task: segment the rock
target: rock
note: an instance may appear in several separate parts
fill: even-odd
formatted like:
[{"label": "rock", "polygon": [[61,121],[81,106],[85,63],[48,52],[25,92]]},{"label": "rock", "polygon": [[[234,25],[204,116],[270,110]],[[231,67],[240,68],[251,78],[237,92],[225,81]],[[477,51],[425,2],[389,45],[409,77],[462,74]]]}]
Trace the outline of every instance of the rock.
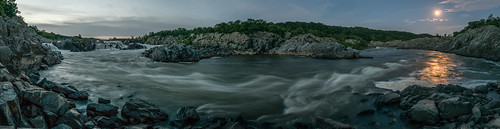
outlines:
[{"label": "rock", "polygon": [[93,39],[81,38],[71,38],[66,40],[55,42],[57,43],[53,43],[57,48],[65,50],[69,50],[72,52],[80,52],[91,51],[96,49],[96,43],[97,41]]},{"label": "rock", "polygon": [[36,128],[48,128],[44,118],[43,116],[39,116],[35,118],[29,120],[31,124],[31,127]]},{"label": "rock", "polygon": [[462,123],[468,122],[468,121],[471,116],[470,114],[466,115],[463,115],[457,118],[458,123],[459,122],[463,122]]},{"label": "rock", "polygon": [[440,112],[440,116],[441,118],[446,120],[449,119],[454,119],[459,116],[461,115],[470,114],[472,110],[473,106],[470,102],[468,102],[460,101],[460,98],[456,97],[452,98],[451,98],[444,100],[443,100],[438,103],[438,107]]},{"label": "rock", "polygon": [[328,118],[317,117],[316,120],[316,125],[318,128],[325,129],[352,129],[354,128],[349,125],[339,122],[333,120]]},{"label": "rock", "polygon": [[456,35],[452,37],[441,37],[423,38],[419,38],[406,41],[402,41],[390,42],[382,44],[378,44],[377,46],[388,46],[401,48],[408,49],[421,49],[443,51],[443,52],[454,53],[460,55],[472,57],[478,57],[485,58],[490,60],[499,61],[500,59],[500,39],[500,28],[496,26],[492,25],[488,25],[480,28],[472,29],[468,30],[463,33]]},{"label": "rock", "polygon": [[398,103],[401,101],[401,96],[397,93],[387,93],[389,94],[385,94],[376,99],[374,103],[377,108],[377,109],[384,105],[388,105]]},{"label": "rock", "polygon": [[357,116],[364,115],[369,115],[374,114],[375,111],[372,109],[367,109],[369,110],[364,110],[358,113]]},{"label": "rock", "polygon": [[198,61],[200,60],[200,56],[193,48],[181,43],[172,43],[174,44],[169,44],[159,47],[155,47],[147,50],[142,54],[146,57],[150,58],[154,61],[167,62],[193,62]]},{"label": "rock", "polygon": [[40,107],[42,107],[43,110],[47,110],[51,112],[56,113],[59,115],[63,115],[65,112],[69,110],[69,102],[65,98],[58,95],[57,93],[40,89],[34,88],[26,89],[26,91],[23,91],[22,94],[24,99],[27,100]]},{"label": "rock", "polygon": [[9,82],[0,82],[0,125],[14,126],[19,127],[29,127],[29,125],[23,116],[21,110],[21,108],[18,97],[14,89],[13,85]]},{"label": "rock", "polygon": [[9,82],[13,80],[14,78],[9,71],[5,68],[0,68],[0,81],[2,81]]},{"label": "rock", "polygon": [[183,124],[184,125],[190,125],[196,123],[200,118],[194,107],[183,107],[178,110],[177,111],[177,120],[181,121]]},{"label": "rock", "polygon": [[116,128],[117,127],[114,120],[104,116],[96,116],[98,117],[94,118],[94,122],[95,120],[97,124],[100,128],[101,127]]},{"label": "rock", "polygon": [[101,104],[109,104],[112,102],[110,100],[102,98],[98,98],[98,103]]},{"label": "rock", "polygon": [[96,127],[96,124],[92,121],[87,121],[84,125],[84,129],[92,129]]},{"label": "rock", "polygon": [[56,126],[50,129],[72,129],[72,127],[65,124],[60,124]]},{"label": "rock", "polygon": [[342,58],[359,58],[359,51],[355,50],[351,48],[347,48],[343,45],[337,42],[335,39],[326,37],[317,37],[311,34],[304,34],[302,35],[298,35],[293,37],[281,44],[279,48],[274,49],[269,52],[271,53],[281,55],[308,56],[318,58],[329,58],[333,59]]},{"label": "rock", "polygon": [[145,49],[146,47],[146,46],[136,43],[132,43],[128,45],[127,49],[130,50],[141,49]]},{"label": "rock", "polygon": [[81,119],[80,113],[79,113],[74,109],[72,109],[68,111],[56,121],[56,124],[65,124],[69,126],[74,129],[82,129],[84,124],[82,120]]},{"label": "rock", "polygon": [[417,85],[413,85],[411,86],[410,86],[406,88],[402,91],[401,91],[400,95],[404,97],[409,96],[415,96],[419,95],[424,96],[428,96],[432,94],[433,93],[432,88],[419,86]]},{"label": "rock", "polygon": [[58,93],[61,93],[67,96],[71,94],[73,94],[77,92],[77,91],[70,88],[66,86],[55,83],[56,82],[49,81],[45,78],[40,81],[39,81],[37,85],[48,90],[50,90],[54,91]]},{"label": "rock", "polygon": [[474,106],[472,109],[472,113],[474,117],[475,121],[478,121],[482,115],[481,116],[481,112],[478,105]]},{"label": "rock", "polygon": [[494,101],[490,103],[488,107],[488,109],[491,109],[500,108],[500,101]]},{"label": "rock", "polygon": [[97,104],[94,103],[87,105],[87,115],[90,116],[105,116],[110,117],[115,115],[118,114],[118,107],[115,106],[110,104]]},{"label": "rock", "polygon": [[434,101],[425,99],[420,101],[412,107],[411,108],[408,112],[409,117],[414,121],[422,122],[426,124],[432,124],[436,123],[439,119],[438,114],[439,113]]},{"label": "rock", "polygon": [[462,92],[469,90],[463,87],[458,85],[451,85],[453,84],[445,85],[440,84],[436,86],[436,88],[437,92],[450,94],[453,93],[464,93]]},{"label": "rock", "polygon": [[55,124],[59,117],[58,116],[58,115],[52,112],[46,110],[42,111],[44,112],[44,116],[46,120],[49,127],[52,127],[56,125],[57,124]]},{"label": "rock", "polygon": [[165,112],[161,111],[159,108],[152,104],[140,99],[132,99],[128,101],[127,101],[125,105],[122,107],[121,114],[124,118],[131,122],[136,124],[139,123],[155,123],[161,121],[167,120],[168,116]]},{"label": "rock", "polygon": [[488,86],[484,85],[479,85],[481,86],[476,86],[474,90],[475,90],[476,93],[487,94],[489,90],[488,91]]},{"label": "rock", "polygon": [[68,94],[68,98],[76,100],[88,100],[88,96],[89,96],[88,92],[84,91],[78,91],[76,92],[69,95]]},{"label": "rock", "polygon": [[37,106],[33,105],[27,105],[29,106],[24,106],[22,112],[25,117],[32,118],[39,116],[41,116],[43,114],[43,110]]}]

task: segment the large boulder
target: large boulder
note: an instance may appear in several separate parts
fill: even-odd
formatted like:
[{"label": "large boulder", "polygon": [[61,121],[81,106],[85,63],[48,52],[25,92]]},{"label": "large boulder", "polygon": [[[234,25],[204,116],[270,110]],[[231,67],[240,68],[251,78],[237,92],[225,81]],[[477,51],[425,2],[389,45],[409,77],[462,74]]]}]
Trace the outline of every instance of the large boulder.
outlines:
[{"label": "large boulder", "polygon": [[455,97],[447,99],[446,99],[439,102],[438,104],[438,108],[440,112],[440,116],[441,118],[446,120],[449,119],[454,119],[461,115],[470,114],[472,111],[473,105],[469,102],[462,101],[459,97]]},{"label": "large boulder", "polygon": [[122,107],[121,114],[124,118],[133,123],[155,123],[161,121],[167,120],[168,119],[168,115],[164,112],[159,109],[159,108],[152,104],[140,99],[132,99],[128,101],[127,101],[125,105]]},{"label": "large boulder", "polygon": [[31,127],[36,128],[47,128],[47,125],[45,120],[43,116],[39,116],[35,118],[33,118],[29,120],[31,124]]},{"label": "large boulder", "polygon": [[422,122],[426,124],[432,124],[436,123],[439,119],[438,114],[439,113],[434,101],[426,99],[420,101],[412,107],[411,108],[408,112],[408,114],[412,121]]},{"label": "large boulder", "polygon": [[72,38],[65,40],[52,43],[60,49],[66,50],[70,50],[72,52],[82,52],[91,51],[96,49],[96,42],[98,42],[99,41],[95,39],[79,38]]},{"label": "large boulder", "polygon": [[67,96],[71,94],[76,93],[77,91],[73,89],[63,85],[50,81],[45,78],[41,80],[40,80],[37,85],[48,90],[54,91],[58,93],[61,93]]},{"label": "large boulder", "polygon": [[118,107],[115,106],[110,104],[97,104],[94,103],[87,105],[87,115],[90,116],[105,116],[110,117],[115,115],[118,114]]},{"label": "large boulder", "polygon": [[30,127],[27,122],[23,116],[21,112],[21,108],[17,94],[15,93],[13,85],[9,82],[0,82],[0,125],[4,125],[20,127]]},{"label": "large boulder", "polygon": [[73,128],[74,129],[82,129],[84,124],[81,118],[81,114],[76,111],[75,109],[72,109],[68,111],[56,121],[56,124],[65,124]]},{"label": "large boulder", "polygon": [[200,59],[200,55],[191,47],[181,43],[172,43],[174,44],[169,44],[162,46],[149,49],[144,52],[143,53],[144,56],[150,58],[154,61],[167,62],[192,62],[199,61]]},{"label": "large boulder", "polygon": [[189,125],[194,124],[200,120],[200,118],[197,112],[196,113],[196,108],[192,107],[183,107],[177,110],[177,112],[176,117],[177,115],[177,121],[178,121],[183,125]]},{"label": "large boulder", "polygon": [[46,110],[55,113],[59,115],[63,115],[67,111],[69,110],[69,103],[67,99],[54,92],[50,91],[47,91],[43,89],[37,88],[32,88],[28,89],[24,90],[26,91],[22,91],[22,98],[40,107],[44,110]]}]

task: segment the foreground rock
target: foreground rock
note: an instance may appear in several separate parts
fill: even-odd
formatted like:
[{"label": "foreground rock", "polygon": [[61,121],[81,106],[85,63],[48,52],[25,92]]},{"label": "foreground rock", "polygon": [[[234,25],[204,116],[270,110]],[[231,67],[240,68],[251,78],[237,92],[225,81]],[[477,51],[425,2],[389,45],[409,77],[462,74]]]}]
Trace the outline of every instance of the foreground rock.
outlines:
[{"label": "foreground rock", "polygon": [[200,55],[191,47],[181,43],[172,43],[174,44],[169,44],[159,47],[155,47],[147,50],[142,54],[146,57],[150,58],[154,61],[167,62],[190,62],[199,61],[200,59]]},{"label": "foreground rock", "polygon": [[[399,93],[395,91],[389,94],[399,94],[401,98],[398,106],[404,112],[400,114],[402,119],[409,121],[414,125],[417,125],[422,127],[443,128],[484,128],[497,127],[494,120],[500,116],[500,105],[498,101],[491,101],[492,99],[485,96],[492,94],[497,94],[498,87],[498,83],[489,83],[489,84],[473,90],[467,89],[457,85],[438,85],[435,87],[424,87],[415,85],[407,87]],[[393,104],[382,102],[383,98],[393,98],[389,96],[398,96],[394,95],[383,94],[374,102],[374,106],[378,107],[380,112],[388,109],[383,107],[389,107]],[[485,90],[491,92],[484,93]]]},{"label": "foreground rock", "polygon": [[464,33],[459,34],[453,37],[445,37],[423,38],[415,39],[407,41],[394,41],[383,43],[380,42],[371,44],[376,46],[391,47],[396,47],[406,49],[421,49],[441,51],[445,52],[454,53],[460,55],[472,57],[477,57],[484,58],[496,61],[500,61],[500,39],[500,28],[493,25],[489,25],[484,27],[468,30]]},{"label": "foreground rock", "polygon": [[160,121],[167,120],[168,116],[168,115],[159,109],[159,108],[152,104],[140,99],[131,99],[122,107],[121,114],[124,118],[131,122],[136,124],[143,123],[155,123]]}]

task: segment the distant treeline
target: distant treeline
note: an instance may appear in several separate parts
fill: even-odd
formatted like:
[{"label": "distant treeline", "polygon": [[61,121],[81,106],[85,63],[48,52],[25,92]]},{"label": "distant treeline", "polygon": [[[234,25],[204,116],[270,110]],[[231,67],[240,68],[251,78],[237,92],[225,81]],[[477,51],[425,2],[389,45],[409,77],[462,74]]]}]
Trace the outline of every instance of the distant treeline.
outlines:
[{"label": "distant treeline", "polygon": [[465,31],[477,28],[480,28],[485,26],[492,25],[499,27],[500,27],[500,17],[494,17],[493,14],[490,14],[488,18],[489,19],[482,19],[478,21],[473,21],[468,23],[468,26],[467,26],[462,30],[458,32],[455,32],[453,33],[454,35],[455,36],[459,34],[464,33]]},{"label": "distant treeline", "polygon": [[243,21],[238,20],[225,23],[225,22],[217,24],[213,27],[200,27],[192,29],[179,28],[174,30],[164,30],[156,33],[152,32],[140,38],[141,39],[146,40],[151,37],[164,37],[169,36],[180,37],[184,42],[189,44],[192,39],[192,35],[208,33],[227,33],[238,32],[246,34],[249,34],[261,31],[271,32],[283,36],[288,32],[293,36],[310,33],[316,36],[323,37],[332,37],[336,39],[341,43],[345,45],[351,45],[343,42],[347,39],[355,39],[361,42],[350,47],[358,49],[362,49],[367,47],[370,41],[380,41],[384,42],[394,40],[407,40],[425,37],[432,37],[432,35],[426,34],[414,34],[409,32],[376,30],[362,27],[351,27],[331,26],[320,23],[306,22],[294,22],[274,23],[261,20],[247,19],[249,20]]},{"label": "distant treeline", "polygon": [[[37,34],[48,39],[55,40],[64,40],[72,37],[69,36],[66,36],[58,34],[51,32],[47,32],[44,30],[39,30],[36,26],[32,25],[28,26],[33,29]],[[81,38],[81,36],[74,36],[77,37]]]}]

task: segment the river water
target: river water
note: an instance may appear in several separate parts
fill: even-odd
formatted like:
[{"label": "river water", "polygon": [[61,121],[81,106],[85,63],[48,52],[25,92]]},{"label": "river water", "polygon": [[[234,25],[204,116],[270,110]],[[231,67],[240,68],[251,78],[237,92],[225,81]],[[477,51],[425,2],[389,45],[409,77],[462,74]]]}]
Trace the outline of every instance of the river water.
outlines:
[{"label": "river water", "polygon": [[205,59],[195,63],[164,63],[151,61],[147,58],[141,56],[142,50],[99,50],[88,52],[76,52],[62,51],[65,58],[62,63],[41,72],[42,77],[60,83],[68,83],[80,89],[89,91],[91,95],[91,100],[96,101],[97,97],[110,98],[113,104],[122,106],[129,98],[141,98],[159,106],[172,116],[179,107],[188,106],[195,106],[199,112],[220,115],[230,115],[241,114],[251,119],[283,123],[297,121],[309,121],[315,116],[337,118],[354,114],[360,110],[371,107],[371,104],[361,104],[357,95],[384,91],[380,88],[395,90],[401,90],[410,85],[415,84],[426,86],[432,86],[436,84],[458,84],[468,88],[492,82],[500,81],[500,63],[482,59],[465,57],[433,51],[417,50],[402,50],[390,48],[375,48],[361,51],[361,55],[375,57],[371,59],[340,59],[334,60],[292,56],[271,56],[265,55],[220,57]]}]

